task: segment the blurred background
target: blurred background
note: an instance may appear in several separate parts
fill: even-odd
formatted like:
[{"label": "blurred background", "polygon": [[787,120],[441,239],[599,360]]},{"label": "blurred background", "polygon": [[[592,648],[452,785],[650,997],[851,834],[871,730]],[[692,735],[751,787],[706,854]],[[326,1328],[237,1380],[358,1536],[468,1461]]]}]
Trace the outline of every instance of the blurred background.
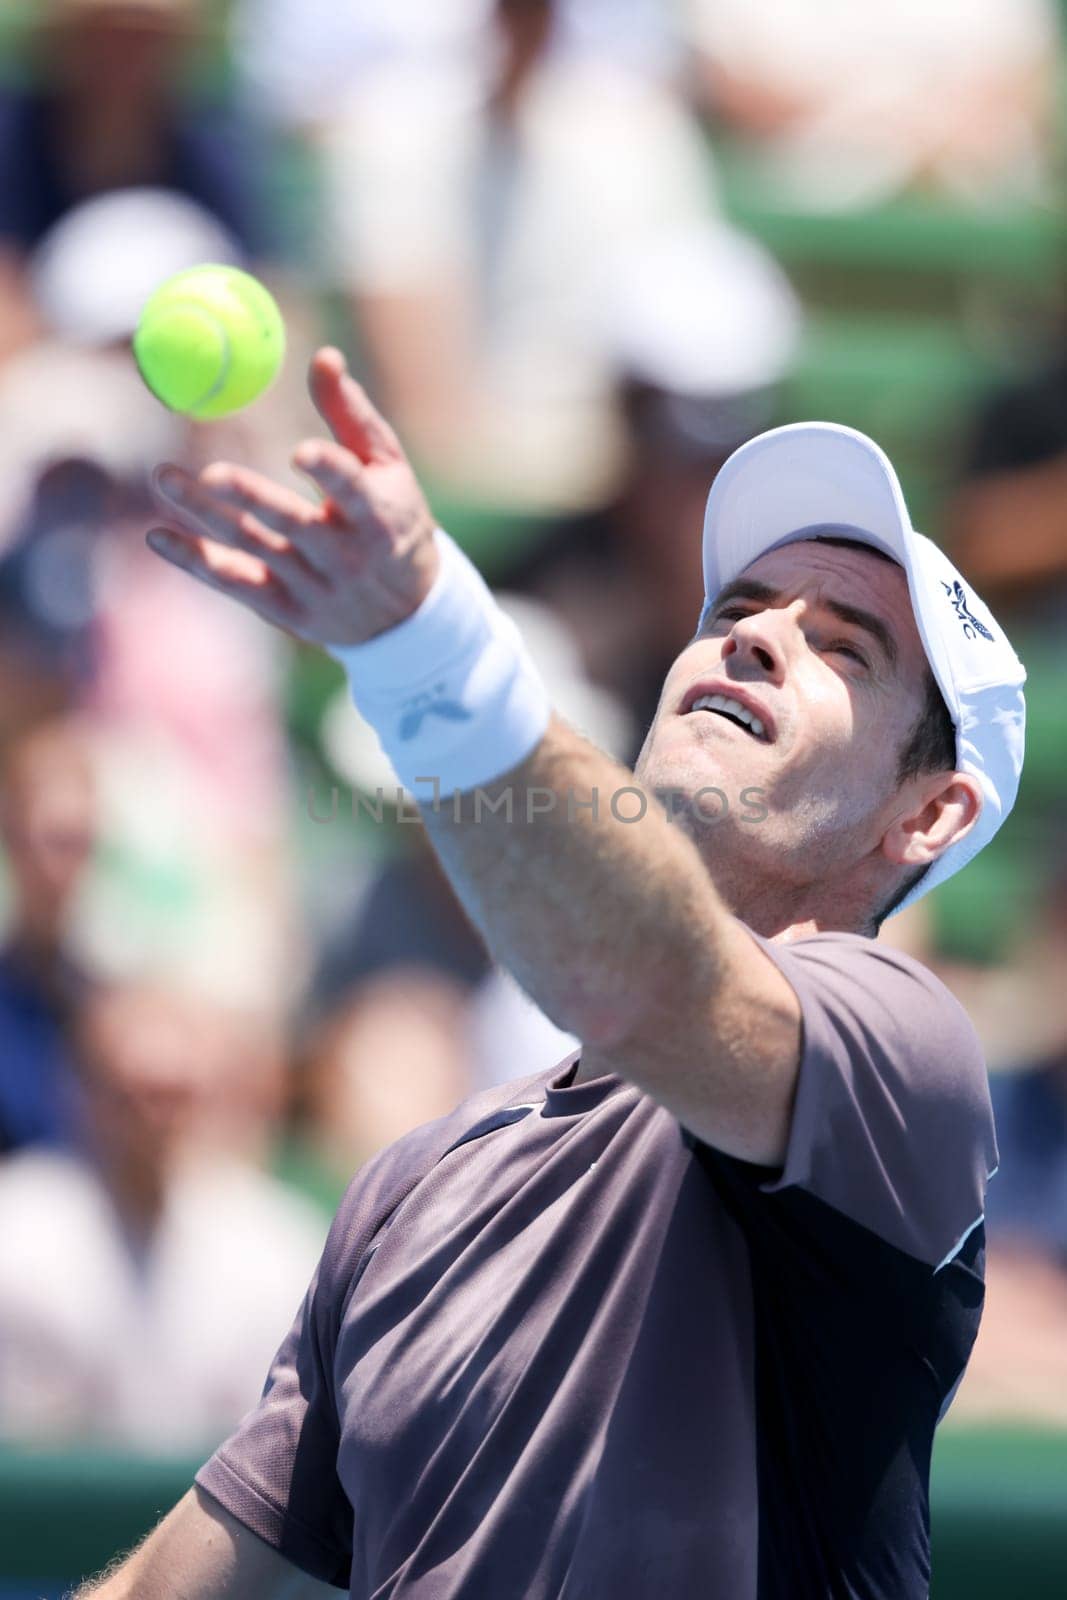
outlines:
[{"label": "blurred background", "polygon": [[[239,458],[286,479],[291,445],[318,426],[302,386],[307,356],[336,341],[401,432],[438,513],[515,615],[564,715],[621,760],[635,758],[667,665],[692,634],[700,607],[700,521],[709,482],[731,449],[768,425],[813,416],[869,431],[898,465],[915,523],[944,544],[1004,622],[1029,670],[1028,761],[1014,818],[976,862],[882,932],[935,967],[973,1016],[986,1044],[1002,1165],[989,1189],[987,1309],[971,1366],[938,1437],[933,1504],[934,1597],[1067,1594],[1067,224],[1064,213],[1067,88],[1064,0],[901,0],[876,8],[829,0],[477,0],[0,0],[0,1596],[54,1595],[145,1532],[250,1404],[303,1294],[340,1195],[364,1159],[477,1088],[552,1066],[572,1045],[486,954],[436,866],[418,820],[327,658],[268,630],[147,553],[147,470],[161,459]],[[275,389],[237,418],[189,425],[154,402],[134,372],[128,342],[144,297],[169,273],[206,260],[245,264],[272,287],[288,321],[290,358]]]}]

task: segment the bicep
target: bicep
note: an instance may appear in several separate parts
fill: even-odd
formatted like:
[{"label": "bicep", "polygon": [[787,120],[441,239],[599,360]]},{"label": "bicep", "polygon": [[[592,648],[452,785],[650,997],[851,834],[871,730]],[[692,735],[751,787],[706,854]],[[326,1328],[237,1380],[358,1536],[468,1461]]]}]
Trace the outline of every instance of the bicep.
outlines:
[{"label": "bicep", "polygon": [[657,1011],[640,1033],[626,1039],[614,1054],[613,1066],[664,1105],[698,1140],[746,1162],[776,1167],[785,1159],[801,1051],[801,1007],[794,989],[741,922],[730,916],[722,921],[719,946],[713,955],[702,947],[681,975],[669,1003]]},{"label": "bicep", "polygon": [[192,1488],[139,1548],[100,1586],[84,1591],[85,1600],[158,1600],[310,1600],[338,1593],[332,1586],[308,1576],[242,1524],[201,1488]]}]

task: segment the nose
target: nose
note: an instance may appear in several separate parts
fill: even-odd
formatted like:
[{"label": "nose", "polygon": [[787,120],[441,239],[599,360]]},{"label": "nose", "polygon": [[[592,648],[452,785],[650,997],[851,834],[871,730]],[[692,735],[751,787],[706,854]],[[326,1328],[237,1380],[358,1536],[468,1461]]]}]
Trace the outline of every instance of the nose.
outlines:
[{"label": "nose", "polygon": [[789,607],[764,607],[737,620],[730,629],[723,642],[723,660],[733,656],[738,666],[756,664],[762,673],[777,682],[784,677],[789,645],[789,635],[797,626]]}]

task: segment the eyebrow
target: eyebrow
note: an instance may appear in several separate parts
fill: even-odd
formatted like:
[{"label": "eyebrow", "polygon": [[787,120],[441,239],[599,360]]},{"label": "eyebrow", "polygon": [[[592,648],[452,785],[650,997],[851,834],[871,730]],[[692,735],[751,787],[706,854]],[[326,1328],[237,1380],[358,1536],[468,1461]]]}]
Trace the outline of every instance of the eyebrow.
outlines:
[{"label": "eyebrow", "polygon": [[[877,642],[890,666],[895,668],[898,661],[897,644],[890,630],[880,618],[864,609],[844,602],[828,599],[821,602],[822,607],[832,613],[845,623],[863,629]],[[780,598],[780,591],[753,579],[740,578],[724,586],[712,603],[708,615],[712,615],[729,602],[738,599],[767,604],[771,604]]]}]

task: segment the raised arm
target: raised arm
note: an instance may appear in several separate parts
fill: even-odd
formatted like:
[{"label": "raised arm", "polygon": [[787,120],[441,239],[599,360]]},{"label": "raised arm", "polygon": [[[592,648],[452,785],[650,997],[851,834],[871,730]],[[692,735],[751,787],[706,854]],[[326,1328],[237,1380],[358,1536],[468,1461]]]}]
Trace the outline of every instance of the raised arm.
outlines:
[{"label": "raised arm", "polygon": [[99,1577],[78,1589],[69,1600],[312,1600],[339,1592],[302,1572],[246,1528],[199,1488],[192,1488],[139,1547]]},{"label": "raised arm", "polygon": [[[543,689],[531,675],[476,572],[436,537],[434,521],[396,437],[345,370],[340,352],[326,350],[312,362],[311,392],[335,439],[302,443],[293,459],[325,497],[317,506],[237,466],[212,465],[198,479],[169,468],[156,479],[170,527],[148,535],[158,553],[282,627],[359,660],[361,710],[384,688],[392,755],[416,759],[413,774],[451,773],[444,790],[485,792],[494,806],[510,788],[520,822],[493,808],[471,821],[422,805],[429,833],[453,885],[496,957],[513,971],[550,1018],[584,1042],[583,1067],[600,1056],[677,1115],[693,1133],[742,1158],[776,1165],[784,1153],[799,1058],[799,1006],[791,988],[722,901],[695,847],[647,792],[638,826],[613,814],[608,798],[624,787],[643,800],[633,775],[539,707]],[[463,660],[481,713],[460,702],[456,662]],[[431,615],[403,626],[434,589]],[[453,749],[465,738],[463,761],[435,759]],[[497,777],[482,784],[482,756]]]}]

